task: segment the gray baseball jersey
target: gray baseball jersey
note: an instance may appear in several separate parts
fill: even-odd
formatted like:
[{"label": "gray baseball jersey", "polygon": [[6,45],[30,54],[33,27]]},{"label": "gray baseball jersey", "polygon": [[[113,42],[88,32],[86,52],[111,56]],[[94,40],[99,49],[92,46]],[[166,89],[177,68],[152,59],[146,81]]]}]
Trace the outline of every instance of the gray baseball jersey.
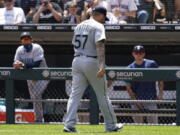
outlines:
[{"label": "gray baseball jersey", "polygon": [[65,117],[65,127],[66,127],[70,128],[75,126],[76,122],[76,115],[79,103],[85,89],[90,85],[92,86],[96,94],[100,109],[104,117],[104,118],[106,125],[106,130],[113,129],[116,125],[117,120],[116,119],[112,106],[108,97],[106,94],[106,77],[100,78],[96,78],[96,74],[98,70],[98,62],[96,57],[97,55],[96,46],[96,42],[106,39],[104,26],[100,23],[91,18],[91,19],[87,20],[83,22],[78,25],[77,26],[74,31],[74,36],[72,42],[74,46],[75,56],[72,63],[72,74],[73,78],[72,83],[72,91],[69,98],[67,106],[67,113]]},{"label": "gray baseball jersey", "polygon": [[74,46],[75,55],[76,53],[80,53],[82,54],[92,56],[97,56],[96,49],[96,42],[102,40],[102,39],[106,39],[105,34],[104,26],[96,21],[92,19],[88,20],[87,20],[78,25],[75,29],[73,38],[72,43]]},{"label": "gray baseball jersey", "polygon": [[47,66],[44,56],[44,51],[42,47],[38,44],[34,43],[32,43],[32,47],[33,46],[31,51],[30,52],[26,52],[25,48],[22,45],[17,48],[16,53],[14,58],[14,62],[16,61],[20,61],[24,63],[25,64],[26,64],[37,61],[42,60],[40,66],[41,67],[47,67]]},{"label": "gray baseball jersey", "polygon": [[[41,60],[41,62],[39,67],[47,67],[46,61],[44,57],[44,51],[42,47],[38,44],[34,43],[32,43],[32,50],[30,52],[26,52],[25,48],[23,46],[19,46],[16,51],[15,57],[14,58],[14,62],[19,61],[23,62],[26,66],[26,64]],[[28,88],[30,95],[31,99],[42,99],[42,94],[46,88],[49,82],[50,81],[44,80],[37,80],[39,81],[33,80],[27,80]],[[42,103],[40,102],[33,102],[34,110],[36,118],[36,121],[42,121],[43,117],[43,112]]]}]

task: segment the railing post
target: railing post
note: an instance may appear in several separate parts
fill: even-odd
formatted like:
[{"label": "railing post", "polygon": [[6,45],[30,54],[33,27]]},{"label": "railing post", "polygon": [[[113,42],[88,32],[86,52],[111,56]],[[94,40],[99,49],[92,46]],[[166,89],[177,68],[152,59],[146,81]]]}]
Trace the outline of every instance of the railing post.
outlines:
[{"label": "railing post", "polygon": [[179,126],[180,126],[180,81],[176,81],[176,125]]},{"label": "railing post", "polygon": [[96,95],[92,87],[90,87],[90,124],[94,125],[99,124],[99,105],[98,104]]},{"label": "railing post", "polygon": [[7,80],[5,81],[6,93],[6,123],[9,124],[14,124],[15,122],[15,110],[14,95],[14,84],[13,80]]}]

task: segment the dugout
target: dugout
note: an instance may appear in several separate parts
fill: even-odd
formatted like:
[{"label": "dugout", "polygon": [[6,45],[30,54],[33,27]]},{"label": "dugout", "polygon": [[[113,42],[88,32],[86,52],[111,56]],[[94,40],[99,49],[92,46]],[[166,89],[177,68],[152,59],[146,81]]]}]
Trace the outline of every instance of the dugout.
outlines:
[{"label": "dugout", "polygon": [[[106,47],[106,62],[108,66],[126,66],[132,62],[131,51],[134,45],[141,44],[145,46],[147,57],[148,58],[156,60],[160,66],[180,66],[179,60],[180,58],[180,39],[179,37],[180,25],[176,24],[160,24],[136,25],[131,24],[129,25],[105,25],[107,38]],[[33,37],[34,41],[42,45],[45,51],[45,56],[49,67],[71,67],[71,63],[73,58],[73,48],[71,44],[71,40],[73,32],[75,25],[65,25],[61,24],[57,25],[47,25],[25,24],[23,25],[0,25],[0,62],[1,60],[0,67],[11,67],[13,62],[15,51],[19,44],[19,36],[22,31],[30,31]]]},{"label": "dugout", "polygon": [[[156,60],[160,66],[180,66],[179,60],[180,58],[180,40],[179,35],[180,25],[176,24],[167,24],[159,25],[150,24],[146,25],[105,25],[107,38],[106,49],[106,62],[108,66],[126,66],[132,62],[131,51],[134,45],[141,44],[145,46],[147,57],[148,58]],[[62,24],[54,25],[47,24],[43,25],[28,25],[1,25],[0,28],[0,67],[11,67],[16,48],[19,44],[19,36],[22,31],[30,31],[35,41],[36,42],[42,45],[45,51],[45,56],[49,67],[70,67],[73,56],[73,49],[71,45],[71,41],[74,25],[60,25]],[[67,98],[67,95],[65,91],[65,81],[52,81],[45,92],[43,96],[45,98],[49,97],[54,98]],[[16,83],[15,87],[17,91],[16,92],[16,97],[29,98],[27,87],[25,81],[20,83]],[[175,90],[175,82],[166,82],[165,89],[170,91]],[[4,89],[4,82],[0,81],[0,96],[4,97],[5,94]],[[115,88],[123,91],[123,88],[119,88],[115,87]],[[52,85],[53,87],[53,95],[52,92]]]},{"label": "dugout", "polygon": [[[176,24],[160,24],[152,25],[154,24],[142,25],[105,25],[106,31],[107,41],[106,43],[107,65],[112,66],[126,66],[132,61],[131,52],[133,45],[141,44],[146,46],[145,47],[148,58],[154,59],[158,62],[160,66],[179,66],[180,64],[178,61],[180,54],[180,39],[179,37],[180,25]],[[70,67],[73,56],[73,49],[71,45],[71,41],[74,27],[76,26],[72,25],[37,25],[23,24],[25,25],[14,25],[6,26],[0,25],[0,61],[2,61],[0,64],[1,67],[12,66],[13,56],[14,58],[15,51],[19,44],[19,36],[22,31],[30,31],[33,37],[34,41],[42,45],[45,51],[45,54],[47,61],[48,66],[53,67]]]}]

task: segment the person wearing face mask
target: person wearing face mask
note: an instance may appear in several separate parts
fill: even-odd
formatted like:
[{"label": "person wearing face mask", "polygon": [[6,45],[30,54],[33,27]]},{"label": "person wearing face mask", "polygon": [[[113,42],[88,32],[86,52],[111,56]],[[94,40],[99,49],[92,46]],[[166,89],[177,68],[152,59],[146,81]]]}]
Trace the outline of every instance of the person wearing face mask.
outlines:
[{"label": "person wearing face mask", "polygon": [[[44,51],[42,47],[38,44],[37,43],[33,43],[33,40],[31,34],[28,32],[22,32],[20,36],[20,41],[21,45],[17,48],[14,59],[13,67],[18,70],[23,69],[30,69],[36,67],[47,67],[46,61],[44,57]],[[30,94],[30,98],[36,100],[41,100],[42,98],[42,94],[47,87],[47,86],[49,82],[48,80],[27,80],[28,89]],[[42,102],[33,102],[33,106],[35,114],[35,121],[38,122],[44,122],[43,115],[43,113]]]}]

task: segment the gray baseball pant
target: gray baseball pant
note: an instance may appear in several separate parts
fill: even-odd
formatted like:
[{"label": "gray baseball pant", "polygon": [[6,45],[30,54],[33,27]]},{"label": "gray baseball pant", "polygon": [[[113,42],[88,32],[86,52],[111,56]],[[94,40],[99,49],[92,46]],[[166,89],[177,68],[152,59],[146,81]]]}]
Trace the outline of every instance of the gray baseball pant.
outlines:
[{"label": "gray baseball pant", "polygon": [[81,57],[75,57],[72,64],[72,73],[73,77],[72,86],[72,91],[69,98],[67,106],[67,113],[65,117],[65,127],[74,127],[76,123],[76,115],[80,101],[85,90],[88,86],[90,84],[93,88],[96,94],[100,109],[104,117],[104,120],[106,124],[105,126],[106,130],[111,129],[112,129],[116,126],[117,120],[115,116],[115,114],[110,101],[107,95],[106,94],[107,87],[106,84],[106,77],[102,78],[98,78],[97,79],[96,74],[98,70],[98,66],[97,59],[87,57],[83,56],[79,56]]}]

